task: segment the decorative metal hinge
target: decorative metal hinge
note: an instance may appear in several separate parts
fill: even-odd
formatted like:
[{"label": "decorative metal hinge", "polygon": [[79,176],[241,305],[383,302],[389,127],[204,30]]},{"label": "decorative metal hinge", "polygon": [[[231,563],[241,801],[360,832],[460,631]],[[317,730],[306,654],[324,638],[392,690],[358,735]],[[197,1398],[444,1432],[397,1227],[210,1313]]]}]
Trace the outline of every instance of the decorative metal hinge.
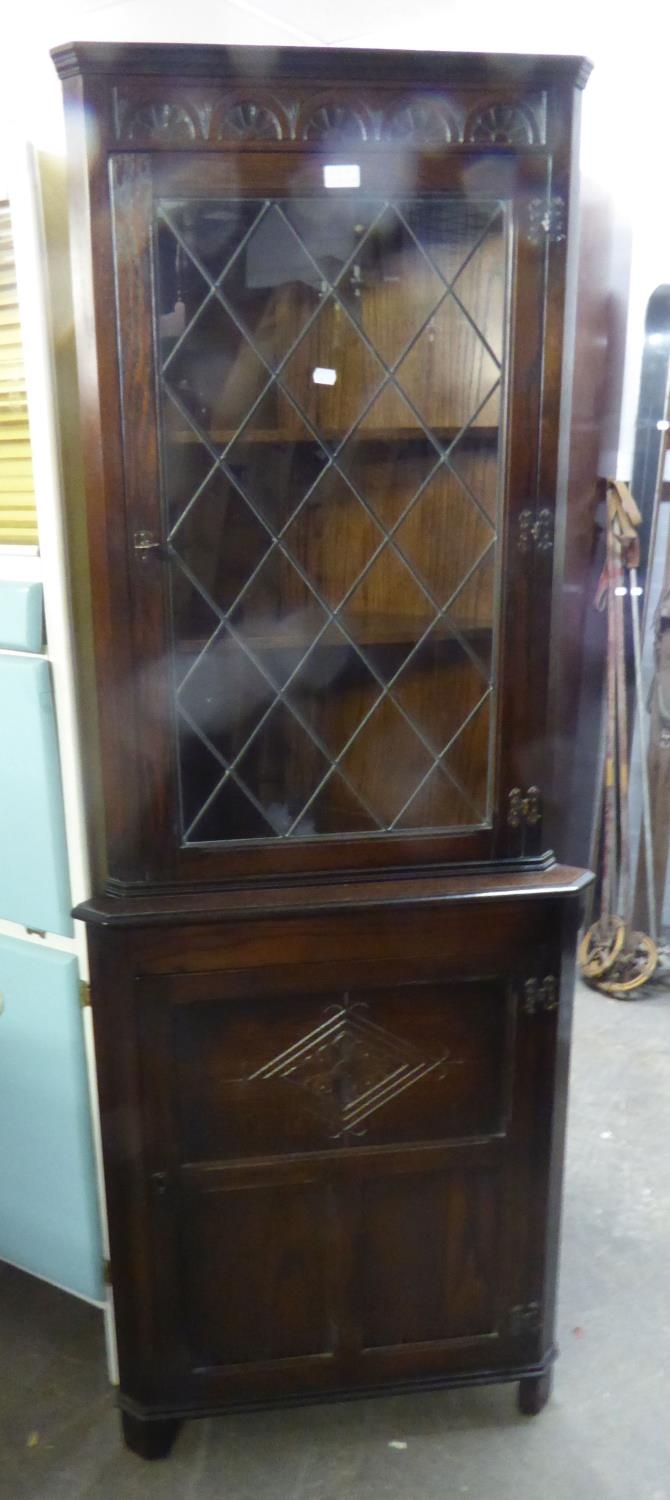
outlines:
[{"label": "decorative metal hinge", "polygon": [[522,1007],[525,1013],[532,1016],[540,1012],[554,1012],[558,1006],[559,989],[557,980],[553,975],[547,975],[541,980],[534,978],[527,979],[523,984]]},{"label": "decorative metal hinge", "polygon": [[540,1331],[542,1319],[542,1308],[539,1301],[532,1301],[528,1303],[514,1306],[510,1310],[510,1334],[516,1338],[529,1334],[534,1334]]},{"label": "decorative metal hinge", "polygon": [[542,508],[536,513],[529,509],[525,509],[519,514],[518,523],[518,550],[524,554],[529,553],[534,543],[537,550],[541,552],[552,551],[554,538],[554,521],[553,512],[547,508]]},{"label": "decorative metal hinge", "polygon": [[87,1008],[91,1006],[91,991],[90,984],[84,981],[80,981],[79,988],[80,1003],[82,1008]]},{"label": "decorative metal hinge", "polygon": [[521,788],[515,787],[508,793],[508,804],[507,823],[510,828],[516,829],[524,825],[534,827],[541,823],[542,813],[542,806],[540,788],[532,786],[524,792]]},{"label": "decorative metal hinge", "polygon": [[528,204],[528,239],[533,244],[540,244],[545,237],[552,243],[563,243],[566,239],[566,201],[558,195],[550,198],[531,198]]}]

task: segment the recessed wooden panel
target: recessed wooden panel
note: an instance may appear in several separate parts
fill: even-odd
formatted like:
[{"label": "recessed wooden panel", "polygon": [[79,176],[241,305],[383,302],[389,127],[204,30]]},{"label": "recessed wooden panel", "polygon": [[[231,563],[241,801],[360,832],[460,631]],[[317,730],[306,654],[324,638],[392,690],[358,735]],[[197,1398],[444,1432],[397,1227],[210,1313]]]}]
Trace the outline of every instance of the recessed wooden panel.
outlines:
[{"label": "recessed wooden panel", "polygon": [[186,1342],[190,1362],[194,1367],[256,1362],[330,1353],[333,1339],[329,1310],[332,1299],[329,1288],[328,1265],[332,1235],[332,1211],[329,1190],[315,1182],[286,1185],[260,1185],[195,1191],[185,1199],[181,1225],[182,1275]]},{"label": "recessed wooden panel", "polygon": [[367,1181],[362,1194],[359,1245],[360,1310],[364,1347],[370,1348],[481,1336],[496,1331],[496,1263],[499,1253],[499,1211],[500,1181],[491,1173],[444,1172]]},{"label": "recessed wooden panel", "polygon": [[408,1143],[485,1135],[502,1130],[505,1077],[510,1064],[506,1057],[507,1009],[504,983],[498,980],[440,984],[419,984],[302,996],[276,995],[175,1006],[173,1014],[173,1052],[181,1160],[192,1161],[245,1158],[341,1146]]}]

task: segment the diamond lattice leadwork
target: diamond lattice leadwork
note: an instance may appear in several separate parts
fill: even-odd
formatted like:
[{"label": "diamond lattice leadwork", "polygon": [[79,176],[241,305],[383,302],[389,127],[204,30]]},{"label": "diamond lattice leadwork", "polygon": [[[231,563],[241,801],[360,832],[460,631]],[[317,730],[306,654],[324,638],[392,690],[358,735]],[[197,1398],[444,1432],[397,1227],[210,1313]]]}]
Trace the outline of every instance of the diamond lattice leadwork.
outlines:
[{"label": "diamond lattice leadwork", "polygon": [[446,198],[390,202],[342,194],[321,199],[205,201],[161,204],[156,229],[163,467],[169,557],[184,841],[376,833],[390,829],[476,826],[488,821],[490,802],[489,744],[493,719],[500,421],[503,403],[504,225],[501,205]]}]

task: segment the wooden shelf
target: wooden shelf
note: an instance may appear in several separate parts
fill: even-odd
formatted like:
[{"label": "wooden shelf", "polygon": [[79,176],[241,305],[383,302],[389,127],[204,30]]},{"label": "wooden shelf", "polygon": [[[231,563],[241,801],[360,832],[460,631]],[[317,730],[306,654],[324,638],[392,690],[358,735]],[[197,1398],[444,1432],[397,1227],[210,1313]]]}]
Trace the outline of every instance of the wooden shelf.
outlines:
[{"label": "wooden shelf", "polygon": [[[389,647],[417,643],[430,624],[431,617],[394,616],[379,614],[358,618],[347,616],[347,628],[359,646]],[[300,632],[294,625],[278,622],[276,632],[245,630],[243,634],[245,642],[253,650],[263,651],[282,650],[307,650],[313,638],[313,632]],[[453,623],[462,635],[470,639],[491,635],[494,623],[451,616]],[[318,642],[317,649],[331,650],[349,648],[346,638],[328,628]],[[196,655],[208,644],[205,637],[175,643],[178,655]],[[443,621],[432,631],[431,640],[438,639],[450,643],[452,635],[449,625]],[[211,650],[225,649],[228,637],[223,637]]]},{"label": "wooden shelf", "polygon": [[[428,435],[418,426],[390,429],[360,427],[352,436],[355,441],[369,443],[430,442]],[[256,429],[243,438],[244,446],[276,444],[304,446],[315,443],[316,439],[306,432],[294,433],[287,429]],[[191,430],[166,432],[166,442],[185,446],[201,444],[201,439]],[[461,441],[466,441],[469,433],[490,442],[495,440],[499,433],[499,427],[473,423]],[[215,429],[206,433],[209,441],[222,447],[231,442],[241,429]],[[458,426],[437,428],[432,426],[431,431],[438,440],[444,443],[453,441],[462,429]],[[321,434],[322,439],[328,443],[343,439],[346,430],[328,432],[324,430]]]}]

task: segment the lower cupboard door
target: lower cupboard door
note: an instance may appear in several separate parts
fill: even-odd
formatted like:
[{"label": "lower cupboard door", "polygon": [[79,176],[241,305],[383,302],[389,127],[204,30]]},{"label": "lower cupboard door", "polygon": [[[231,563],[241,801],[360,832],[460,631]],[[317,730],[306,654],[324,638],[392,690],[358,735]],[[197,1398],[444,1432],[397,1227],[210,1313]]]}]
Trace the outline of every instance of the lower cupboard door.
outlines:
[{"label": "lower cupboard door", "polygon": [[145,1100],[147,1151],[159,1189],[153,1198],[152,1227],[161,1356],[155,1367],[156,1399],[178,1393],[184,1405],[261,1400],[518,1368],[539,1357],[536,1310],[541,1282],[548,1112],[555,1017],[529,1017],[512,987],[499,978],[349,989],[344,1006],[328,995],[211,996],[190,1002],[183,976],[173,998],[152,990],[143,1009],[143,1054],[152,1058]]},{"label": "lower cupboard door", "polygon": [[212,1171],[208,1183],[199,1172],[187,1171],[178,1228],[181,1335],[191,1389],[250,1399],[379,1385],[497,1367],[508,1353],[509,1315],[504,1221],[505,1171],[500,1152],[492,1151],[488,1162],[416,1163],[394,1170],[379,1162],[364,1162],[353,1180],[331,1168],[277,1172],[273,1177]]},{"label": "lower cupboard door", "polygon": [[185,1196],[185,1213],[181,1230],[186,1341],[192,1368],[202,1370],[217,1366],[267,1365],[277,1361],[301,1361],[332,1356],[337,1346],[333,1277],[338,1271],[333,1252],[337,1236],[336,1197],[329,1182],[303,1173],[288,1181],[217,1182],[192,1188]]},{"label": "lower cupboard door", "polygon": [[405,1351],[408,1366],[415,1366],[414,1352],[432,1344],[442,1347],[460,1339],[487,1343],[496,1337],[499,1321],[500,1278],[496,1268],[500,1247],[500,1174],[492,1164],[488,1167],[464,1166],[425,1171],[410,1170],[390,1176],[372,1174],[361,1185],[357,1239],[359,1284],[357,1300],[362,1349],[370,1356],[379,1351]]}]

